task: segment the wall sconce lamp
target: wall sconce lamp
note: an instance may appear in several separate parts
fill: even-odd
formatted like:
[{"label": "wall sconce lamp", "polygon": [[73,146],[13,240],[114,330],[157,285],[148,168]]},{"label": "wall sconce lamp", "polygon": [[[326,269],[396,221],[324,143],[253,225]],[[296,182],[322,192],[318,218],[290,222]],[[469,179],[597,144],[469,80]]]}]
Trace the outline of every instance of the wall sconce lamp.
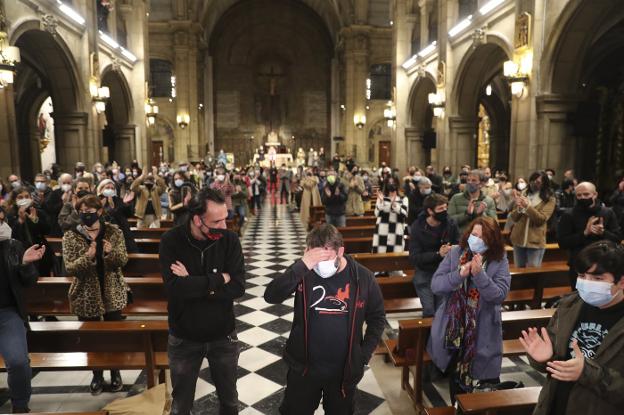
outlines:
[{"label": "wall sconce lamp", "polygon": [[504,61],[503,68],[503,75],[504,77],[510,85],[512,95],[518,98],[522,98],[525,93],[528,84],[529,78],[528,74],[524,72],[521,68],[521,66],[512,60]]},{"label": "wall sconce lamp", "polygon": [[185,113],[183,114],[181,114],[177,115],[176,119],[178,126],[182,129],[184,129],[189,125],[190,121],[190,115]]},{"label": "wall sconce lamp", "polygon": [[387,122],[387,126],[391,128],[395,126],[396,116],[396,110],[392,101],[387,102],[387,106],[384,110],[384,118]]},{"label": "wall sconce lamp", "polygon": [[428,93],[428,103],[432,108],[434,116],[440,118],[444,117],[445,109],[445,99],[443,93]]},{"label": "wall sconce lamp", "polygon": [[106,86],[102,86],[98,87],[96,79],[92,79],[89,84],[89,88],[92,99],[94,103],[97,114],[101,114],[105,111],[107,102],[110,98],[110,89]]},{"label": "wall sconce lamp", "polygon": [[151,98],[146,102],[145,106],[145,110],[148,123],[149,126],[153,126],[155,124],[157,115],[159,112],[159,108]]},{"label": "wall sconce lamp", "polygon": [[355,114],[354,117],[354,124],[358,129],[362,129],[365,126],[366,122],[366,115],[360,114]]}]

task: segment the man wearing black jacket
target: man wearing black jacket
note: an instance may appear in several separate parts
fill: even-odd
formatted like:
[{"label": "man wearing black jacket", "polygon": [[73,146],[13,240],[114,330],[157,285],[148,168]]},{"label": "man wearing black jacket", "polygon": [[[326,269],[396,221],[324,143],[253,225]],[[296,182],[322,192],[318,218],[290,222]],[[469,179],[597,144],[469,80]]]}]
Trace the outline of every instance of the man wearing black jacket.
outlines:
[{"label": "man wearing black jacket", "polygon": [[[278,304],[295,294],[294,317],[290,335],[284,351],[284,358],[289,367],[284,399],[280,408],[280,414],[297,415],[312,415],[318,406],[322,396],[325,413],[333,415],[352,414],[354,410],[354,395],[356,386],[364,374],[364,369],[379,341],[385,324],[385,316],[381,291],[372,273],[350,257],[345,257],[342,237],[333,225],[323,224],[313,229],[308,236],[304,255],[267,286],[264,297],[268,303]],[[362,332],[364,321],[367,326],[364,338]]]},{"label": "man wearing black jacket", "polygon": [[24,252],[22,245],[19,241],[11,239],[11,229],[7,223],[4,210],[0,207],[0,353],[8,370],[8,380],[9,394],[12,404],[12,413],[29,413],[28,403],[31,395],[31,381],[32,375],[29,360],[25,325],[27,321],[27,317],[22,295],[22,288],[35,283],[38,277],[38,271],[33,263],[42,259],[46,246],[34,245]]},{"label": "man wearing black jacket", "polygon": [[346,218],[345,214],[348,195],[345,187],[337,177],[334,172],[330,172],[327,177],[327,181],[321,193],[321,200],[325,208],[326,222],[337,227],[342,227],[346,226]]},{"label": "man wearing black jacket", "polygon": [[220,414],[238,414],[238,397],[236,385],[239,350],[233,310],[233,300],[242,296],[245,290],[244,275],[244,259],[240,242],[236,234],[226,229],[227,208],[222,193],[212,189],[204,189],[195,195],[187,205],[189,214],[187,222],[173,228],[162,236],[159,251],[161,270],[168,299],[168,313],[169,329],[168,352],[173,390],[172,415],[188,415],[192,409],[197,379],[202,361],[207,357],[220,403]]},{"label": "man wearing black jacket", "polygon": [[421,300],[423,308],[423,317],[433,317],[438,306],[441,302],[440,298],[434,295],[431,289],[431,280],[439,264],[450,250],[451,246],[458,243],[459,237],[459,230],[453,219],[448,217],[448,200],[445,196],[434,194],[425,198],[423,205],[423,211],[413,223],[410,228],[409,260],[416,270],[413,279],[413,283],[418,296]]},{"label": "man wearing black jacket", "polygon": [[622,240],[621,230],[615,214],[612,209],[603,206],[598,197],[595,185],[589,182],[582,182],[575,187],[576,205],[562,214],[558,224],[557,231],[558,242],[560,247],[569,251],[569,257],[568,264],[570,268],[569,277],[572,290],[576,289],[577,274],[575,268],[574,260],[579,252],[585,247],[594,242],[605,239],[618,243]]}]

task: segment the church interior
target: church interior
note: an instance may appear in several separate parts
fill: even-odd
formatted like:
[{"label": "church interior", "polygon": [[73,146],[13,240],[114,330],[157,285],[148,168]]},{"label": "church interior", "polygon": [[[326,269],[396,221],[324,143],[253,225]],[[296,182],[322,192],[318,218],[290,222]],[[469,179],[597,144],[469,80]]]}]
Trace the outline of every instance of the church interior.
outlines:
[{"label": "church interior", "polygon": [[[624,195],[624,12],[622,0],[0,0],[0,207],[13,208],[12,183],[37,183],[45,176],[50,189],[63,187],[63,172],[71,175],[72,187],[93,167],[93,192],[104,183],[101,168],[115,184],[119,173],[158,185],[158,174],[174,192],[176,175],[193,173],[198,188],[224,174],[248,183],[243,205],[228,201],[228,226],[236,226],[245,259],[245,294],[233,302],[240,353],[237,370],[238,410],[240,414],[277,414],[284,395],[288,367],[282,355],[296,315],[294,296],[275,306],[263,300],[267,285],[305,254],[307,234],[315,220],[329,222],[319,204],[305,207],[294,199],[295,187],[305,194],[305,174],[323,177],[346,171],[345,183],[366,172],[376,179],[371,192],[383,191],[385,168],[398,178],[429,170],[456,176],[475,168],[490,172],[489,180],[505,176],[514,188],[536,171],[550,170],[553,183],[591,182],[605,203],[614,190]],[[90,331],[63,324],[79,322],[67,306],[67,291],[74,277],[54,270],[26,291],[30,305],[28,338],[32,375],[31,413],[94,414],[159,414],[164,408],[153,403],[171,402],[171,381],[167,359],[167,312],[158,262],[160,236],[175,218],[160,215],[159,195],[148,202],[157,222],[140,229],[143,218],[131,214],[125,224],[133,231],[140,253],[130,254],[133,269],[124,273],[134,297],[133,311],[124,313],[125,332],[95,327]],[[414,268],[404,251],[375,261],[371,254],[372,233],[379,230],[374,196],[366,194],[362,216],[337,227],[357,247],[347,250],[378,276],[384,296],[397,272],[410,278],[395,302],[387,302],[385,330],[355,392],[355,413],[360,414],[450,414],[452,399],[447,378],[433,370],[425,345],[428,335],[413,326],[431,323],[417,297],[407,301],[404,289],[412,293]],[[528,394],[520,396],[515,413],[530,414],[546,378],[517,347],[503,353],[500,381],[522,382]],[[193,414],[220,414],[216,382],[205,359],[196,382]],[[511,301],[508,312],[535,312],[526,323],[540,326],[552,316],[547,294],[553,287],[522,285],[545,298]],[[5,351],[0,335],[0,415],[15,410]],[[92,394],[92,370],[104,369],[105,383],[115,366],[121,369],[122,386]],[[550,239],[544,260],[554,260],[549,272],[567,278],[566,251]],[[66,241],[61,233],[44,242],[62,263]],[[520,336],[517,321],[502,319],[505,343]],[[255,171],[265,176],[266,198],[248,181]],[[134,204],[130,182],[116,187],[122,203]],[[90,354],[116,354],[119,365],[95,363]],[[497,411],[463,408],[465,413],[509,413],[512,404]],[[288,173],[287,203],[282,203],[282,175]],[[171,210],[175,202],[166,190],[162,208]],[[186,204],[191,195],[179,189],[177,203]],[[239,206],[248,213],[237,223]],[[624,196],[617,212],[624,217]],[[127,402],[127,413],[117,406]]]}]

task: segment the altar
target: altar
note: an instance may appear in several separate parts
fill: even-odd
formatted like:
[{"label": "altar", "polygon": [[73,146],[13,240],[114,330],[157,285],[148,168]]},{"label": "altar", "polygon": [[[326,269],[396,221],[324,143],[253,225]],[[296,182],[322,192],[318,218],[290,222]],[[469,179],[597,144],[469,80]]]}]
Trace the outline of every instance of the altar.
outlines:
[{"label": "altar", "polygon": [[256,151],[253,158],[253,165],[257,164],[263,167],[270,168],[273,161],[276,167],[280,167],[284,164],[289,167],[293,167],[293,156],[290,152],[290,150],[279,141],[279,136],[274,132],[268,133],[267,142]]}]

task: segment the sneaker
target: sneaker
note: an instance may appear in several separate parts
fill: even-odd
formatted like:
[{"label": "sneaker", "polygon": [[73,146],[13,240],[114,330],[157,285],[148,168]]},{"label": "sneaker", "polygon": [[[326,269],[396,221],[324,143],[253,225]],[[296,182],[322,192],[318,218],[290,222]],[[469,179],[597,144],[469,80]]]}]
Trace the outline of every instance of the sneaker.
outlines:
[{"label": "sneaker", "polygon": [[111,371],[111,392],[118,392],[122,390],[123,388],[123,382],[119,371]]},{"label": "sneaker", "polygon": [[92,395],[98,395],[102,393],[104,386],[104,381],[103,377],[98,377],[94,376],[90,384],[90,390]]}]

